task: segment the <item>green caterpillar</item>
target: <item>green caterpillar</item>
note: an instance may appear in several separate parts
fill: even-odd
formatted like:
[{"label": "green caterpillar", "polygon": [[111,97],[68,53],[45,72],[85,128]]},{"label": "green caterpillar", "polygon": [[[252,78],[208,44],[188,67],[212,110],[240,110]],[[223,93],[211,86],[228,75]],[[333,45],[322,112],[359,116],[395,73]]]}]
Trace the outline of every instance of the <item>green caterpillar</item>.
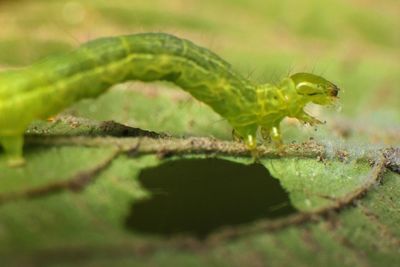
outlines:
[{"label": "green caterpillar", "polygon": [[165,33],[144,33],[132,35],[97,39],[83,45],[75,51],[47,59],[23,69],[0,73],[0,141],[11,165],[18,165],[22,163],[23,133],[32,121],[38,119],[45,119],[61,111],[80,99],[97,96],[104,92],[112,85],[130,80],[152,81],[161,80],[169,81],[177,85],[197,99],[207,104],[231,124],[237,136],[243,139],[249,148],[254,151],[256,147],[256,133],[260,129],[264,137],[269,137],[276,143],[281,143],[279,124],[285,116],[292,117],[311,124],[321,123],[303,111],[304,106],[309,102],[325,105],[333,103],[339,91],[338,87],[321,77],[306,73],[296,73],[275,85],[265,84],[255,84],[233,70],[230,65],[214,53],[191,42]]}]

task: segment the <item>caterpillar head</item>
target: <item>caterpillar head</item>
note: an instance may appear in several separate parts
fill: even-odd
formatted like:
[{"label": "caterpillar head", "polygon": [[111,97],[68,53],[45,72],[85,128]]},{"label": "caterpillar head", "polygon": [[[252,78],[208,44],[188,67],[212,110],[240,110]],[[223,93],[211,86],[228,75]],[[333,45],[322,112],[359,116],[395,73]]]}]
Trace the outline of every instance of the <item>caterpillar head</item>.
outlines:
[{"label": "caterpillar head", "polygon": [[289,77],[294,82],[297,94],[302,96],[309,101],[321,105],[326,105],[334,103],[337,97],[339,90],[337,86],[323,78],[319,76],[313,74],[307,73],[296,73]]}]

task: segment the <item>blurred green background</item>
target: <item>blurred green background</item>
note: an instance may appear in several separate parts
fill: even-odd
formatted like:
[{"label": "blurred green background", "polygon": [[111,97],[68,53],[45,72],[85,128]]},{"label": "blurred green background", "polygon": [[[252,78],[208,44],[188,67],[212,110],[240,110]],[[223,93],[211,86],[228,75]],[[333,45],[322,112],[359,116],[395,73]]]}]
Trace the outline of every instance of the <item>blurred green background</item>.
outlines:
[{"label": "blurred green background", "polygon": [[400,122],[400,30],[400,3],[395,0],[376,1],[360,0],[328,0],[324,1],[312,0],[303,1],[209,0],[197,1],[193,0],[113,1],[100,0],[80,1],[67,1],[47,0],[25,1],[20,0],[4,1],[0,2],[0,20],[2,27],[0,34],[0,68],[25,65],[50,54],[68,50],[96,37],[152,31],[168,32],[191,40],[214,51],[236,67],[239,71],[257,81],[264,82],[271,82],[296,71],[308,71],[323,75],[338,84],[343,90],[341,94],[342,112],[347,115],[355,115],[367,117],[377,112],[385,112],[387,116],[394,116],[396,123]]},{"label": "blurred green background", "polygon": [[[156,211],[164,209],[166,193],[153,191],[154,177],[160,176],[159,183],[167,181],[166,190],[180,190],[171,209],[185,219],[187,213],[212,218],[208,213],[216,199],[202,202],[214,189],[223,198],[227,184],[235,184],[239,189],[250,188],[239,201],[235,190],[220,209],[234,214],[232,225],[259,219],[292,214],[292,206],[273,214],[268,207],[289,201],[286,191],[290,193],[290,203],[300,211],[310,211],[333,201],[323,196],[341,197],[363,183],[372,167],[356,160],[345,163],[333,160],[321,163],[311,159],[287,159],[267,160],[261,165],[246,165],[249,159],[233,158],[198,160],[161,159],[154,156],[147,156],[135,159],[120,155],[96,182],[78,194],[66,192],[33,200],[19,200],[0,206],[0,258],[12,264],[6,266],[119,266],[130,266],[132,258],[141,266],[262,266],[265,261],[275,266],[337,266],[337,261],[349,266],[397,266],[399,233],[399,175],[389,172],[385,185],[376,188],[354,207],[345,210],[334,218],[341,223],[333,226],[323,220],[315,224],[295,225],[283,229],[240,238],[237,242],[217,244],[209,250],[194,243],[180,242],[180,237],[169,243],[159,236],[130,232],[136,223],[145,232],[149,220],[163,228]],[[283,128],[285,141],[303,141],[312,137],[332,149],[341,145],[351,152],[351,159],[362,157],[366,149],[400,145],[400,3],[396,0],[257,1],[253,0],[156,0],[152,1],[94,0],[78,1],[44,0],[0,0],[0,70],[22,67],[50,55],[69,51],[87,41],[100,37],[146,32],[167,32],[188,39],[217,53],[244,75],[257,82],[275,82],[291,73],[299,71],[318,73],[341,87],[339,105],[331,108],[308,107],[314,115],[328,123],[318,127],[318,132],[287,119]],[[114,120],[125,125],[180,136],[210,136],[231,140],[231,128],[215,113],[183,92],[162,83],[149,84],[136,83],[119,85],[97,99],[81,101],[62,114],[87,118],[90,122],[78,128],[65,121],[35,123],[28,132],[54,134],[91,134],[90,123],[97,121]],[[113,153],[111,148],[29,146],[24,149],[28,164],[22,169],[6,168],[4,157],[0,154],[0,195],[27,190],[53,182],[64,181],[100,164]],[[131,216],[137,210],[148,210],[148,198],[158,205],[145,223]],[[180,204],[185,204],[189,195],[197,195],[204,209],[179,211]],[[363,210],[370,209],[382,218],[384,228]],[[234,183],[219,177],[240,177],[243,183]],[[188,181],[172,180],[178,177],[188,177]]]}]

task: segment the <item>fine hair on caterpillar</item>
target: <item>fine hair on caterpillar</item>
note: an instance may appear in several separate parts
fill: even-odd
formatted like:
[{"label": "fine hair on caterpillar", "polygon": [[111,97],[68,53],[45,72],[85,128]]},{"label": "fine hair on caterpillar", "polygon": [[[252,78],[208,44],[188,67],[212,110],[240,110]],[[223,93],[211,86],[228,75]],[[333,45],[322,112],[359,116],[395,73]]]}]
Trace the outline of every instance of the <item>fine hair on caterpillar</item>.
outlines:
[{"label": "fine hair on caterpillar", "polygon": [[20,70],[11,70],[0,73],[0,142],[10,165],[20,165],[24,162],[22,154],[23,136],[26,129],[33,120],[45,119],[56,114],[81,99],[95,97],[103,93],[113,85],[132,80],[148,82],[161,80],[171,82],[189,93],[198,100],[206,104],[228,121],[234,130],[235,136],[243,140],[250,150],[256,151],[256,135],[259,130],[265,139],[270,139],[280,146],[282,142],[279,124],[287,116],[314,125],[321,122],[305,112],[304,107],[309,102],[321,105],[329,105],[334,103],[339,91],[338,87],[322,77],[309,73],[296,73],[273,84],[258,84],[249,80],[234,70],[231,65],[214,53],[187,40],[164,33],[143,33],[138,34],[96,39],[82,45],[74,51],[51,57]]}]

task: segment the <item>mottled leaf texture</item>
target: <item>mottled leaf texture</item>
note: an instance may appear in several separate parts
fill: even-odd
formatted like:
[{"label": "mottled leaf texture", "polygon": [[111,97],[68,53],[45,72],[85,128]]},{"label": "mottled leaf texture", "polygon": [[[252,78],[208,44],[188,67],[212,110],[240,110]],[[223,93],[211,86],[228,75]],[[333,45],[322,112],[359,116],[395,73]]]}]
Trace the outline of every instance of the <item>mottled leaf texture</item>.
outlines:
[{"label": "mottled leaf texture", "polygon": [[31,64],[45,56],[67,51],[91,39],[142,32],[161,31],[180,36],[215,52],[232,64],[239,73],[257,84],[279,80],[290,72],[313,72],[335,82],[341,88],[339,106],[329,110],[307,105],[307,112],[327,123],[315,128],[290,119],[284,120],[281,127],[285,146],[280,148],[267,144],[259,149],[259,160],[255,163],[245,145],[232,141],[232,129],[227,122],[207,106],[171,84],[138,82],[119,84],[97,98],[78,102],[57,116],[31,124],[25,133],[25,167],[8,168],[4,154],[0,150],[0,266],[50,266],[251,266],[352,266],[367,267],[400,265],[400,104],[399,18],[397,1],[323,1],[309,0],[296,3],[287,0],[275,1],[238,0],[232,1],[101,1],[39,1],[0,1],[0,20],[4,26],[0,32],[0,70],[12,69]]}]

